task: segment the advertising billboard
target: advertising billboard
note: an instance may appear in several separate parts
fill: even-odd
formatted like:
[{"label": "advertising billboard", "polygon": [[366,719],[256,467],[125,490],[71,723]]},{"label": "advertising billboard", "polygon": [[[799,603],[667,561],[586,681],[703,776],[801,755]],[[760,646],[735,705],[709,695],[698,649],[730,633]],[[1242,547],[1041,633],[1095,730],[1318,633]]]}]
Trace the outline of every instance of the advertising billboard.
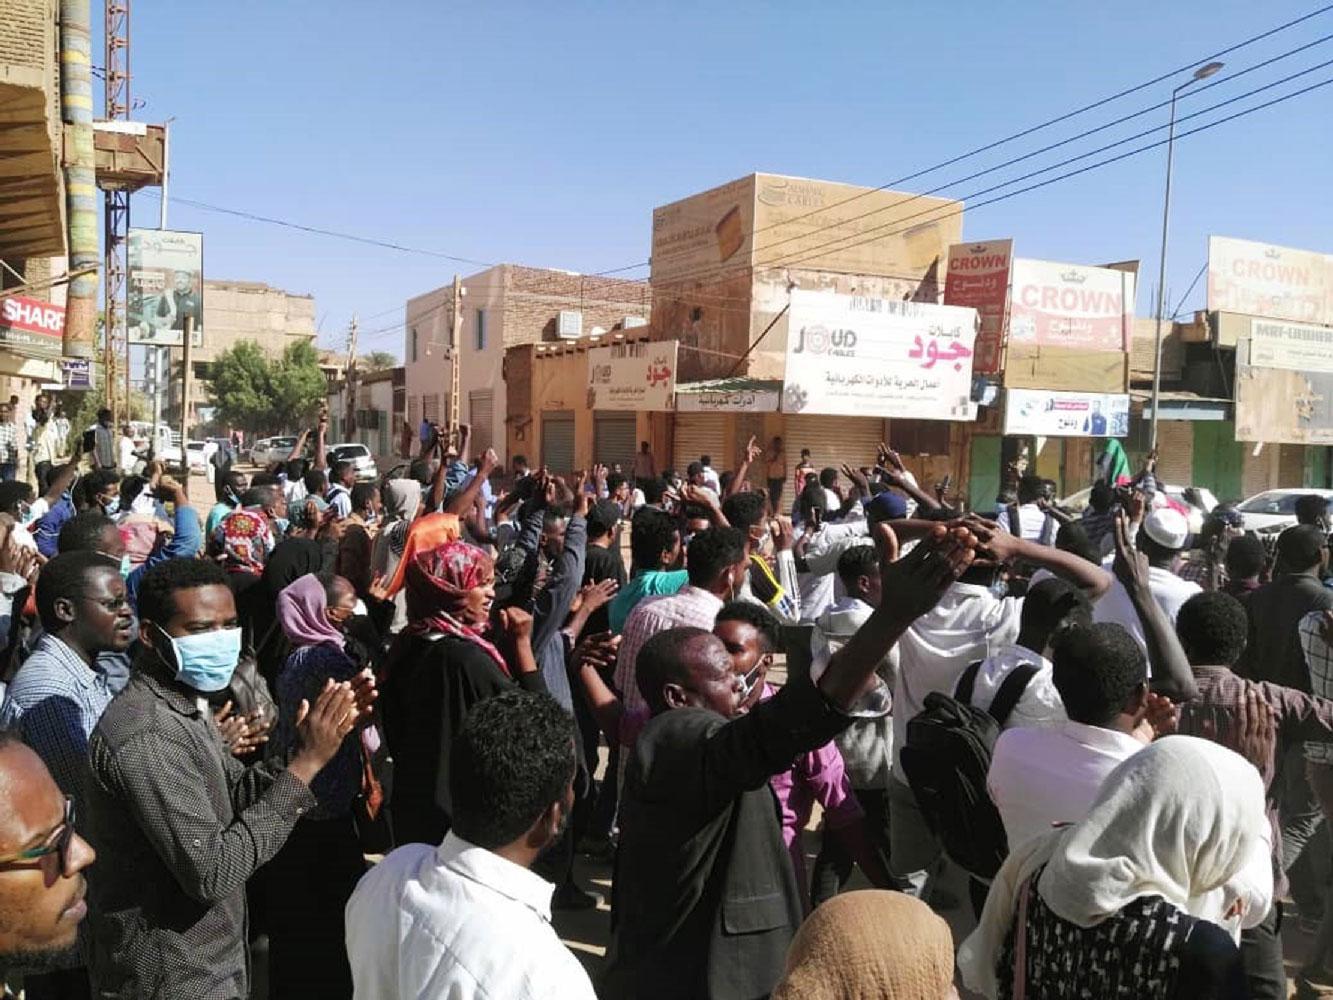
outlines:
[{"label": "advertising billboard", "polygon": [[980,321],[973,363],[973,372],[990,374],[1001,370],[1008,316],[1010,276],[1012,261],[1012,240],[1005,239],[955,244],[949,248],[944,299],[945,304],[976,308]]},{"label": "advertising billboard", "polygon": [[664,411],[673,409],[679,340],[653,342],[625,343],[590,349],[588,353],[588,407],[593,410]]},{"label": "advertising billboard", "polygon": [[131,228],[128,237],[128,262],[127,325],[130,342],[166,347],[182,347],[186,317],[192,317],[197,344],[203,332],[202,235],[198,233]]},{"label": "advertising billboard", "polygon": [[1333,256],[1226,237],[1212,236],[1208,240],[1208,311],[1223,311],[1297,322],[1333,325]]},{"label": "advertising billboard", "polygon": [[752,178],[744,178],[654,210],[650,268],[652,282],[657,283],[677,279],[710,277],[724,269],[743,268],[749,265],[752,234],[754,229],[754,187]]},{"label": "advertising billboard", "polygon": [[1254,318],[1250,321],[1249,364],[1254,366],[1302,371],[1333,373],[1333,327],[1317,326]]},{"label": "advertising billboard", "polygon": [[976,309],[796,289],[792,292],[782,411],[790,413],[953,420],[975,420],[976,406],[971,402],[972,356],[978,322]]},{"label": "advertising billboard", "polygon": [[1013,262],[1008,343],[1103,352],[1126,352],[1129,348],[1134,316],[1135,279],[1133,274],[1119,270],[1019,258]]},{"label": "advertising billboard", "polygon": [[65,323],[65,307],[18,295],[9,295],[0,300],[0,344],[21,354],[43,358],[59,358],[62,354],[62,340]]},{"label": "advertising billboard", "polygon": [[1067,437],[1126,437],[1129,432],[1130,398],[1127,394],[1108,394],[1026,389],[1007,389],[1003,433],[1007,435],[1021,435]]}]

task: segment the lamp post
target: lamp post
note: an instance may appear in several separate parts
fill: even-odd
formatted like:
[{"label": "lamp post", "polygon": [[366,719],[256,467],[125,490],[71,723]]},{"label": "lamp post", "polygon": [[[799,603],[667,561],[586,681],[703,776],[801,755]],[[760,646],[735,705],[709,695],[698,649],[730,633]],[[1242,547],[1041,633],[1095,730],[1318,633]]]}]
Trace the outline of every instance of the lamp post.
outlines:
[{"label": "lamp post", "polygon": [[1190,79],[1175,88],[1171,94],[1166,174],[1156,313],[1155,354],[1152,395],[1152,413],[1150,427],[1150,452],[1157,449],[1162,355],[1162,346],[1165,297],[1165,275],[1167,255],[1172,173],[1176,100],[1181,91],[1194,83],[1212,76],[1223,68],[1224,63],[1213,61],[1197,69]]}]

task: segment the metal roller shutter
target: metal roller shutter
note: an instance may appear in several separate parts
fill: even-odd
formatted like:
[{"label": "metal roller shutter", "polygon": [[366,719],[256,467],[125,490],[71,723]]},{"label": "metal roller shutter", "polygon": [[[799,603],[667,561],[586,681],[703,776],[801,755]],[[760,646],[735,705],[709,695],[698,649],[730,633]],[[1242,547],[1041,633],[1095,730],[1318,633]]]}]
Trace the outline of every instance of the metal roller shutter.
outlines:
[{"label": "metal roller shutter", "polygon": [[594,462],[611,467],[618,462],[626,474],[632,474],[636,449],[636,413],[594,412]]},{"label": "metal roller shutter", "polygon": [[879,418],[794,414],[785,417],[784,449],[793,469],[802,449],[810,449],[812,463],[818,471],[828,466],[837,467],[844,463],[854,467],[875,465],[878,445],[886,439],[884,421]]},{"label": "metal roller shutter", "polygon": [[575,438],[575,425],[573,411],[553,411],[542,414],[541,433],[541,461],[551,472],[565,476],[574,470]]},{"label": "metal roller shutter", "polygon": [[725,417],[720,414],[706,414],[676,413],[674,419],[672,466],[682,475],[690,463],[697,461],[705,454],[710,456],[712,466],[720,472],[725,452]]},{"label": "metal roller shutter", "polygon": [[[1194,438],[1192,422],[1161,420],[1158,425],[1158,457],[1156,475],[1160,483],[1179,486],[1193,485],[1193,452]],[[1135,474],[1139,469],[1132,469]]]},{"label": "metal roller shutter", "polygon": [[493,391],[488,389],[469,392],[469,421],[472,431],[472,454],[481,456],[487,448],[492,447],[494,438],[493,403]]}]

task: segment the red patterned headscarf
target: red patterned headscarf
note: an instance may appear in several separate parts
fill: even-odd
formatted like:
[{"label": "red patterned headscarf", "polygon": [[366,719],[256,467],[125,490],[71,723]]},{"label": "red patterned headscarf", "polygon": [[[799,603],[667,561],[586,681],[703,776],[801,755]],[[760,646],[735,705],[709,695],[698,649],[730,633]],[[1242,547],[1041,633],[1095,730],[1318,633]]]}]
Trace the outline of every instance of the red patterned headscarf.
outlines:
[{"label": "red patterned headscarf", "polygon": [[267,519],[262,511],[248,508],[234,511],[224,517],[216,531],[223,557],[223,568],[230,572],[249,572],[257,575],[262,574],[267,557],[275,548],[275,541]]},{"label": "red patterned headscarf", "polygon": [[510,677],[511,671],[503,656],[477,629],[463,623],[459,618],[469,592],[494,580],[494,564],[490,556],[481,549],[461,541],[450,541],[430,549],[404,555],[409,631],[415,634],[439,633],[463,638],[477,645],[490,656],[505,675]]}]

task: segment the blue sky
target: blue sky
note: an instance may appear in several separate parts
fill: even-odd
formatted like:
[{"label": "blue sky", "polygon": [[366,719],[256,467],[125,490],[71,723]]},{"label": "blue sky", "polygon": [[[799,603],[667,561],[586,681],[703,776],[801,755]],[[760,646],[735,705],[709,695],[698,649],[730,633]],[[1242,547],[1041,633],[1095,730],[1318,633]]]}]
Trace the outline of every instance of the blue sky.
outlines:
[{"label": "blue sky", "polygon": [[[400,351],[403,301],[477,268],[243,221],[174,202],[184,198],[490,262],[506,261],[592,272],[647,260],[652,207],[758,170],[876,186],[1194,61],[1315,9],[1319,4],[1123,0],[1119,4],[713,3],[358,3],[237,0],[208,4],[137,0],[133,9],[133,91],[142,121],[173,117],[170,225],[205,232],[205,269],[211,277],[262,281],[315,296],[323,344],[341,345],[352,312],[363,318],[363,350]],[[1168,287],[1174,303],[1204,263],[1209,232],[1333,252],[1333,85],[1177,143]],[[1137,310],[1149,315],[1159,242],[1164,150],[1157,150],[963,216],[966,239],[1014,236],[1018,255],[1090,263],[1141,257],[1146,263]],[[905,186],[924,190],[1167,98],[1172,83],[1162,83],[1087,115]],[[1179,104],[1182,115],[1333,58],[1332,40]],[[1226,57],[1228,74],[1333,32],[1332,11]],[[1195,125],[1333,75],[1328,67],[1201,119]],[[1164,110],[1096,137],[1097,145],[1166,121]],[[156,225],[158,200],[148,192],[134,198],[135,222]],[[988,177],[941,192],[958,198],[994,181]],[[1202,281],[1186,305],[1203,305]]]}]

